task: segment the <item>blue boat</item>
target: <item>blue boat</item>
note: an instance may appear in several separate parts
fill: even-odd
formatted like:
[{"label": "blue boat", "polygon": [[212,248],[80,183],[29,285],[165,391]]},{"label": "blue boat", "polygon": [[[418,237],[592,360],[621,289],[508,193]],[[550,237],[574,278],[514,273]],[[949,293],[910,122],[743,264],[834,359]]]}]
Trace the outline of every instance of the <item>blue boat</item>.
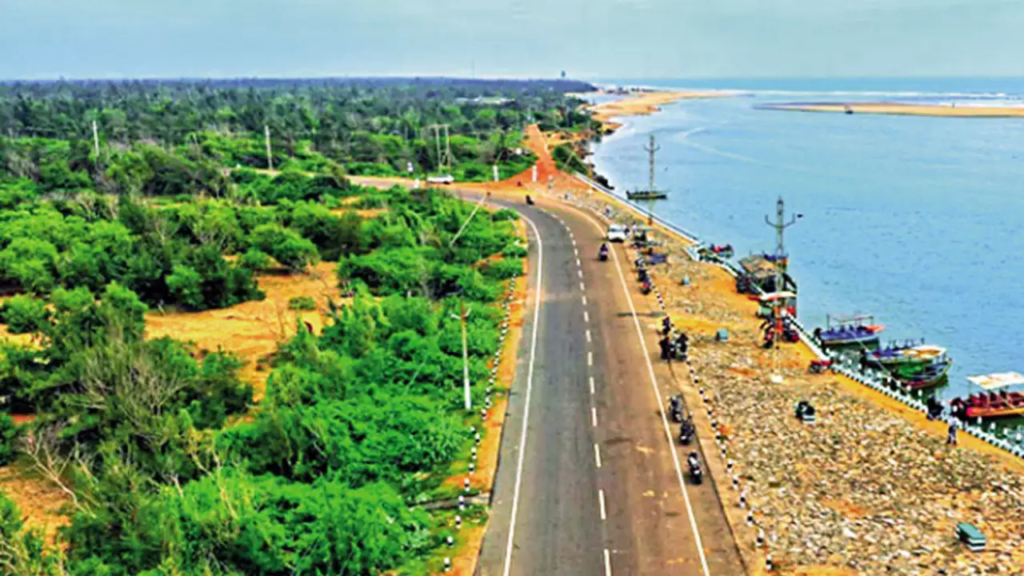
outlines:
[{"label": "blue boat", "polygon": [[885,329],[883,325],[873,324],[873,316],[861,316],[845,317],[828,315],[826,329],[816,328],[814,334],[820,345],[827,348],[838,348],[855,347],[873,349],[877,348],[880,342],[879,333]]}]

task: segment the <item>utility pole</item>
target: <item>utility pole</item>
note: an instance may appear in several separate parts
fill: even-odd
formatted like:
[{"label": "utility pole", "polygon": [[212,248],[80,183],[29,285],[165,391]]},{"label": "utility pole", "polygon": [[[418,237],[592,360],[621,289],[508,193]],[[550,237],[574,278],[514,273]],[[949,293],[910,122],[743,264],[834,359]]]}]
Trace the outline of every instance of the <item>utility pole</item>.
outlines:
[{"label": "utility pole", "polygon": [[660,149],[655,142],[655,136],[652,132],[650,136],[650,145],[643,148],[649,153],[649,183],[648,192],[652,195],[648,201],[648,226],[653,226],[653,218],[654,194],[656,190],[655,185],[655,153]]},{"label": "utility pole", "polygon": [[273,171],[273,162],[272,157],[271,146],[270,133],[269,126],[265,124],[265,143],[267,159],[268,169]]},{"label": "utility pole", "polygon": [[786,223],[784,202],[780,195],[777,201],[777,208],[776,221],[772,222],[766,214],[765,222],[776,230],[775,269],[774,288],[775,298],[773,302],[773,331],[772,335],[773,353],[773,373],[770,379],[776,383],[782,383],[782,377],[779,370],[779,362],[778,353],[784,328],[782,316],[782,306],[783,300],[778,296],[784,291],[786,274],[788,267],[788,257],[785,252],[784,239],[784,233],[785,229],[795,224],[802,214],[793,215]]},{"label": "utility pole", "polygon": [[[449,128],[449,124],[435,124],[427,127],[434,132],[437,158],[437,169],[444,175],[450,175],[451,171],[451,157]],[[442,129],[444,133],[444,147],[442,151],[441,143],[441,133]]]},{"label": "utility pole", "polygon": [[467,412],[472,409],[471,402],[470,381],[468,361],[467,324],[467,320],[469,316],[465,308],[464,300],[460,299],[460,313],[457,317],[454,313],[451,317],[460,319],[463,350],[464,372],[464,405]]},{"label": "utility pole", "polygon": [[92,124],[92,130],[94,145],[95,161],[98,166],[100,157],[99,143],[98,136],[98,128],[97,121],[93,119]]}]

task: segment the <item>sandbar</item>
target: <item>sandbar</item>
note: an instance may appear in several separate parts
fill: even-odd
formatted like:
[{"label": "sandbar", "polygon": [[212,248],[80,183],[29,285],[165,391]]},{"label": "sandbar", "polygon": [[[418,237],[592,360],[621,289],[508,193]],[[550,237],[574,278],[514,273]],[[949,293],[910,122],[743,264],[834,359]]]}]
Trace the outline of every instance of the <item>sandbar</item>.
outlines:
[{"label": "sandbar", "polygon": [[980,106],[961,106],[934,104],[915,104],[876,102],[823,102],[821,103],[808,103],[768,104],[757,107],[761,109],[812,112],[855,113],[901,115],[985,118],[999,118],[1024,117],[1024,107]]},{"label": "sandbar", "polygon": [[732,94],[725,92],[667,91],[652,91],[632,94],[622,99],[595,105],[591,107],[593,117],[604,125],[607,132],[613,131],[623,124],[611,120],[616,117],[643,115],[647,115],[660,111],[660,106],[680,100],[689,99],[717,98],[732,96]]}]

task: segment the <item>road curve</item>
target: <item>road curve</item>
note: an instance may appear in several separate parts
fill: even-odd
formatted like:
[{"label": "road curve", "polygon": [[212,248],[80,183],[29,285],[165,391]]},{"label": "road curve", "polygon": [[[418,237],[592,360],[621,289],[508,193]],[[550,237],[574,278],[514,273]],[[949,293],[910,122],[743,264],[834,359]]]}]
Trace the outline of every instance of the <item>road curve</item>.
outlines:
[{"label": "road curve", "polygon": [[[658,395],[665,397],[676,387],[671,369],[657,362],[649,363],[658,312],[634,290],[627,251],[617,247],[615,259],[598,263],[595,254],[604,237],[594,218],[568,207],[542,202],[540,207],[514,206],[530,223],[531,282],[537,282],[536,266],[541,261],[541,287],[531,284],[531,298],[540,300],[529,302],[516,379],[509,405],[492,500],[493,512],[481,553],[479,573],[486,576],[517,574],[740,574],[744,572],[713,487],[685,485],[677,463],[684,455],[667,436]],[[530,344],[536,310],[536,349]]]}]

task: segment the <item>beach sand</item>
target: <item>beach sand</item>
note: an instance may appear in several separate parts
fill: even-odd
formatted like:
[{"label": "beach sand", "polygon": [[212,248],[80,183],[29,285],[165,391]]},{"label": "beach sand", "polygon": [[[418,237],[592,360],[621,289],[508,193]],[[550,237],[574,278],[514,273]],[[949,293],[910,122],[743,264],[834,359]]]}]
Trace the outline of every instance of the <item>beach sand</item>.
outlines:
[{"label": "beach sand", "polygon": [[860,102],[856,103],[824,103],[802,104],[776,104],[761,106],[761,109],[772,110],[844,113],[849,108],[853,113],[872,114],[904,115],[952,117],[977,118],[1001,118],[1024,117],[1024,107],[997,107],[930,105],[920,104],[908,104],[877,102]]},{"label": "beach sand", "polygon": [[660,111],[660,106],[681,100],[688,99],[718,98],[731,96],[731,94],[723,92],[694,92],[680,91],[664,92],[659,91],[633,94],[623,99],[591,106],[593,117],[604,125],[607,132],[613,131],[623,124],[611,120],[617,117],[643,115],[647,115]]}]

